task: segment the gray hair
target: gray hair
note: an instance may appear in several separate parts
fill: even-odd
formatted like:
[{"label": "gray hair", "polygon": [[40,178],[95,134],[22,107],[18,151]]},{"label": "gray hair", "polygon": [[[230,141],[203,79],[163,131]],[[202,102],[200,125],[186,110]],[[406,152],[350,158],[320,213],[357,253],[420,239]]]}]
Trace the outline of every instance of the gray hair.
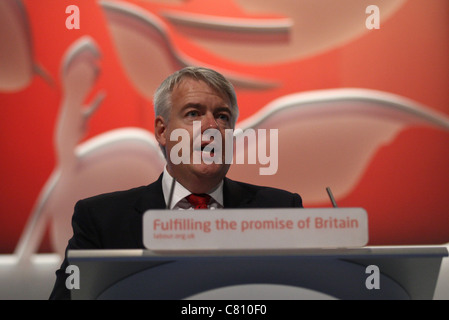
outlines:
[{"label": "gray hair", "polygon": [[222,75],[214,70],[202,67],[186,67],[172,74],[164,80],[156,91],[153,100],[155,115],[163,117],[165,121],[168,121],[172,105],[171,95],[176,85],[180,83],[185,78],[190,78],[203,81],[213,89],[228,98],[231,104],[232,120],[233,126],[236,123],[239,113],[236,95],[233,85]]}]

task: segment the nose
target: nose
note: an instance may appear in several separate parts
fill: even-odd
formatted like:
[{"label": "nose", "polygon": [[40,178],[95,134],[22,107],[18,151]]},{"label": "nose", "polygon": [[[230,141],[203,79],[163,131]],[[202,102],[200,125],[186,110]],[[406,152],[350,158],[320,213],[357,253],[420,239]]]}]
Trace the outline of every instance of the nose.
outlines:
[{"label": "nose", "polygon": [[218,129],[218,124],[212,112],[207,112],[204,116],[202,120],[202,131],[204,131],[211,128]]}]

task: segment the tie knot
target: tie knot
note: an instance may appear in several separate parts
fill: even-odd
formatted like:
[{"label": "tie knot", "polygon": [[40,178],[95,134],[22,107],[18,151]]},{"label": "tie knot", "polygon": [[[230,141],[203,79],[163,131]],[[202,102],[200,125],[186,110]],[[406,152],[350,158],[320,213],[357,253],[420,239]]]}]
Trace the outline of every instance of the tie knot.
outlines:
[{"label": "tie knot", "polygon": [[206,209],[208,208],[208,204],[211,198],[208,194],[192,194],[186,197],[186,198],[193,207],[195,209]]}]

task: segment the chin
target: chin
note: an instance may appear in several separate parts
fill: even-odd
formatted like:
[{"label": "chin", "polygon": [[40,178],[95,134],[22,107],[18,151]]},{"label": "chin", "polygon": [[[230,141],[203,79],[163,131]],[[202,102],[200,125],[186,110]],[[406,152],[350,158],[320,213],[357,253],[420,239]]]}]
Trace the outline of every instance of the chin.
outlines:
[{"label": "chin", "polygon": [[229,165],[218,164],[212,163],[213,164],[209,164],[201,163],[203,164],[199,164],[193,165],[193,169],[196,174],[199,175],[210,178],[214,177],[221,176],[221,178],[224,178],[229,169]]}]

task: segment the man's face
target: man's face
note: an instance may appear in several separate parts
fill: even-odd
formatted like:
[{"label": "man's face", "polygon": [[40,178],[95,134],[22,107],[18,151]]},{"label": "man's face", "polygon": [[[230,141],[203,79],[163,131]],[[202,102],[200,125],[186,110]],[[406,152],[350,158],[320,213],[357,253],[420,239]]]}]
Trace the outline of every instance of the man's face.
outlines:
[{"label": "man's face", "polygon": [[[198,193],[207,192],[224,178],[230,165],[225,163],[225,129],[233,129],[231,109],[229,100],[202,81],[186,78],[175,87],[172,93],[172,107],[168,121],[159,116],[156,119],[156,137],[158,141],[165,149],[167,157],[167,170],[179,182],[192,192]],[[194,144],[195,135],[202,134],[209,129],[215,129],[221,136],[222,163],[211,163],[210,158],[215,154],[201,150],[208,145],[213,141],[208,139],[200,141],[198,137]],[[182,129],[189,133],[189,141],[190,161],[186,163],[174,164],[173,156],[180,157],[178,152],[171,153],[172,148],[178,145],[174,151],[178,151],[180,140],[170,138],[174,129]],[[194,121],[201,130],[194,131]]]}]

